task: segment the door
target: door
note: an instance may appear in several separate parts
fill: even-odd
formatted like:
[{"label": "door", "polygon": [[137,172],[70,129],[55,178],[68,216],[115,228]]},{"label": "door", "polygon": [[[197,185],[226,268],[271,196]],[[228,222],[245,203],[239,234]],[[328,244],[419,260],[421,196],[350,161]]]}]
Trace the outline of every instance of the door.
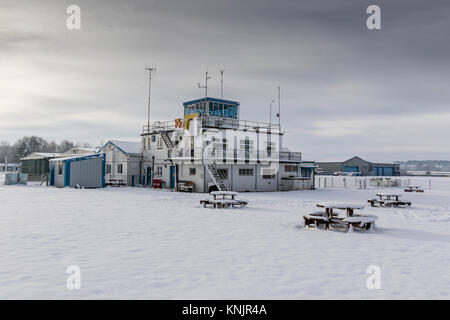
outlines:
[{"label": "door", "polygon": [[345,172],[359,172],[359,167],[357,166],[345,166],[344,169]]},{"label": "door", "polygon": [[151,167],[147,167],[146,174],[146,186],[152,185],[152,176],[151,178],[152,173],[152,169]]},{"label": "door", "polygon": [[176,178],[176,171],[175,169],[176,167],[172,165],[171,167],[170,165],[170,188],[175,188]]},{"label": "door", "polygon": [[394,174],[394,168],[392,167],[384,167],[383,170],[383,176],[393,176]]},{"label": "door", "polygon": [[54,184],[54,168],[53,165],[50,169],[50,173],[49,176],[50,174],[49,181],[50,179],[49,183],[52,187]]}]

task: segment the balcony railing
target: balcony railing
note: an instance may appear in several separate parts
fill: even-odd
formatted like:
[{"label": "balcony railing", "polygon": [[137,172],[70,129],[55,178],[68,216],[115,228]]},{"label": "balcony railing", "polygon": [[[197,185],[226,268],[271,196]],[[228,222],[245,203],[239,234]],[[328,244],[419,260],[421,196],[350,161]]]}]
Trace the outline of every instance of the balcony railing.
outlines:
[{"label": "balcony railing", "polygon": [[[277,133],[279,132],[279,125],[274,123],[259,122],[255,121],[240,120],[231,118],[211,116],[209,115],[204,115],[200,117],[202,126],[210,128],[230,129],[247,130],[262,130]],[[170,131],[176,129],[175,124],[175,120],[170,121],[160,121],[152,122],[149,128],[148,124],[143,126],[143,133],[149,133],[163,131]]]},{"label": "balcony railing", "polygon": [[231,118],[212,116],[206,115],[202,117],[202,123],[203,127],[222,128],[226,128],[244,130],[252,130],[261,129],[269,131],[278,132],[279,128],[278,124],[253,121],[241,120]]},{"label": "balcony railing", "polygon": [[149,133],[163,131],[171,131],[175,129],[175,120],[171,120],[173,121],[157,121],[150,123],[150,128],[148,125],[144,125],[143,128],[143,133]]},{"label": "balcony railing", "polygon": [[287,151],[283,151],[279,153],[279,159],[282,161],[301,161],[301,152],[293,152]]},{"label": "balcony railing", "polygon": [[[226,148],[227,149],[217,148],[213,151],[212,157],[215,161],[220,162],[224,160],[228,163],[231,163],[235,160],[241,163],[248,161],[252,163],[260,162],[264,163],[286,161],[301,162],[301,152],[289,152],[285,151],[281,152],[273,151],[269,153],[265,150],[249,150]],[[192,159],[199,160],[203,159],[203,148],[185,149],[176,149],[176,148],[170,151],[170,158],[174,160],[188,160]]]}]

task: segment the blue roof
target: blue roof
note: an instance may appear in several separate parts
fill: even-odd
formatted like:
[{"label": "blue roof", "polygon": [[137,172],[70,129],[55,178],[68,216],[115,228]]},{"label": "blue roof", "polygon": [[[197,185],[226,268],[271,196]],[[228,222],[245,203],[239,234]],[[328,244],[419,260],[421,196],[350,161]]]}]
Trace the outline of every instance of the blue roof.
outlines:
[{"label": "blue roof", "polygon": [[221,99],[209,97],[207,97],[203,98],[189,101],[183,103],[183,107],[184,106],[195,104],[201,102],[207,102],[205,101],[213,102],[224,103],[237,105],[241,104],[239,102],[230,100]]}]

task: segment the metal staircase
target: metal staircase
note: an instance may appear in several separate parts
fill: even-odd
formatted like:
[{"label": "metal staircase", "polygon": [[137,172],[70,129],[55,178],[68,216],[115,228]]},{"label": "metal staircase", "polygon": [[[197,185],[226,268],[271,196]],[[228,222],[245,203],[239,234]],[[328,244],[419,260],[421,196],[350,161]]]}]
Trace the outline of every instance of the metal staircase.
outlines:
[{"label": "metal staircase", "polygon": [[158,122],[155,123],[159,132],[161,133],[161,136],[167,148],[172,149],[174,148],[174,145],[167,132],[165,128],[163,123],[158,121]]},{"label": "metal staircase", "polygon": [[203,154],[203,162],[207,170],[211,176],[219,191],[230,191],[231,188],[227,178],[225,177],[217,167],[215,162],[213,158],[213,152],[215,147],[213,142],[209,144],[209,145],[205,147]]}]

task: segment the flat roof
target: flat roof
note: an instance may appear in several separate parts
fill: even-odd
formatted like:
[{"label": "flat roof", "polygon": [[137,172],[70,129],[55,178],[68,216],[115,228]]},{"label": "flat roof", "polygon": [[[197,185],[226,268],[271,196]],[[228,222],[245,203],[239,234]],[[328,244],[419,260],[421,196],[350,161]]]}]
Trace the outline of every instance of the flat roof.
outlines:
[{"label": "flat roof", "polygon": [[239,102],[230,100],[221,99],[209,97],[206,97],[202,98],[189,101],[183,103],[183,106],[186,106],[194,104],[201,102],[214,102],[232,104],[237,105],[241,104]]},{"label": "flat roof", "polygon": [[25,157],[20,159],[21,160],[28,160],[39,159],[52,158],[59,157],[63,155],[62,153],[51,153],[39,152],[35,152]]}]

